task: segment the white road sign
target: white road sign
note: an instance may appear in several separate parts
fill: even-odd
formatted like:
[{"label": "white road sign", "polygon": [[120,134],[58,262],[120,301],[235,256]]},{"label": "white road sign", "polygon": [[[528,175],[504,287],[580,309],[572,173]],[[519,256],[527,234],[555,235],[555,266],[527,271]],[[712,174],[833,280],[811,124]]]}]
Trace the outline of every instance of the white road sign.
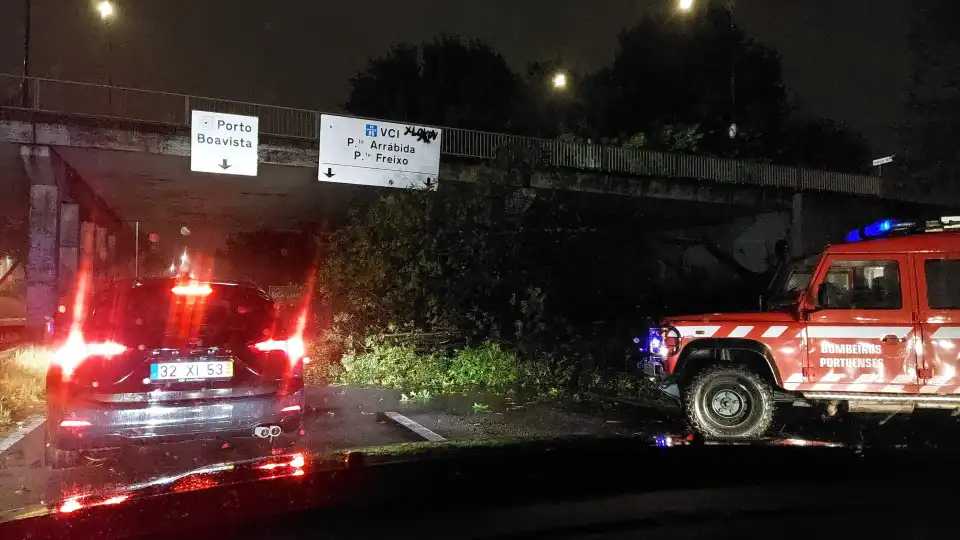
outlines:
[{"label": "white road sign", "polygon": [[251,176],[256,176],[258,169],[258,117],[236,115],[193,110],[191,124],[191,170],[197,172]]},{"label": "white road sign", "polygon": [[319,163],[318,180],[324,181],[386,187],[436,189],[439,172],[441,130],[437,128],[331,115],[322,115],[319,146]]},{"label": "white road sign", "polygon": [[885,164],[892,163],[895,156],[891,155],[892,156],[887,156],[872,160],[872,166],[879,166]]}]

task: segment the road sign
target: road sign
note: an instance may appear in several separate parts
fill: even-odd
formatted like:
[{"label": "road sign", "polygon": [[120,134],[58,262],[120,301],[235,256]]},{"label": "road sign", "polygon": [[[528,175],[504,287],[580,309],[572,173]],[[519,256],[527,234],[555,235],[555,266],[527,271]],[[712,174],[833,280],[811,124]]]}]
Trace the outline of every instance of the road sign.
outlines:
[{"label": "road sign", "polygon": [[893,162],[894,157],[895,156],[891,155],[872,160],[872,166],[879,166]]},{"label": "road sign", "polygon": [[191,170],[197,172],[251,176],[256,176],[258,168],[258,117],[227,114],[193,110],[191,122]]},{"label": "road sign", "polygon": [[318,180],[323,181],[386,187],[436,189],[438,179],[441,142],[441,130],[437,128],[323,114],[321,118]]},{"label": "road sign", "polygon": [[268,294],[275,302],[286,303],[291,303],[299,301],[303,296],[306,290],[305,285],[286,285],[282,286],[269,286]]}]

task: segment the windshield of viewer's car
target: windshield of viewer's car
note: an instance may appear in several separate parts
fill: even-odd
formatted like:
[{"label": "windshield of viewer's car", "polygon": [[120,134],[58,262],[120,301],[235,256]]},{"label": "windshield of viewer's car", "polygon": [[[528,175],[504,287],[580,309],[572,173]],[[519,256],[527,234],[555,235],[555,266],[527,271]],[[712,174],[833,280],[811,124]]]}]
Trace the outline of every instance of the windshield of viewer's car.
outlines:
[{"label": "windshield of viewer's car", "polygon": [[[960,74],[957,0],[843,2],[775,0],[364,1],[355,7],[313,0],[0,0],[0,520],[8,508],[85,509],[94,494],[122,507],[119,487],[164,482],[190,471],[270,458],[251,473],[276,482],[308,475],[318,459],[339,465],[350,450],[398,461],[413,447],[494,446],[505,440],[617,439],[670,446],[700,439],[718,444],[795,439],[859,445],[846,415],[884,403],[960,402],[956,377],[958,252],[896,239],[897,253],[878,254],[868,246],[941,209],[958,206]],[[867,429],[863,445],[960,444],[960,430],[909,427],[906,413]],[[857,250],[836,247],[843,238],[862,239],[862,256],[840,257],[827,276],[838,297],[812,314],[793,309],[821,258]]]}]

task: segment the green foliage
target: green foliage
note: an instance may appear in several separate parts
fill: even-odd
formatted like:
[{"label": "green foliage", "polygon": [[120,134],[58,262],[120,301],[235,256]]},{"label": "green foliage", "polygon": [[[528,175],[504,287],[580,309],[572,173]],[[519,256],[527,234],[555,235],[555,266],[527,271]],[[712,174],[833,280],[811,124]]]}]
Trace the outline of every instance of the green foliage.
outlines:
[{"label": "green foliage", "polygon": [[508,220],[496,220],[502,212],[503,195],[507,190],[495,177],[482,172],[479,187],[445,186],[440,193],[418,190],[390,193],[380,198],[365,212],[355,214],[349,223],[326,237],[316,290],[317,299],[336,313],[331,338],[349,348],[370,333],[408,332],[414,330],[433,332],[454,332],[468,339],[498,336],[494,313],[506,304],[497,301],[505,295],[504,284],[513,273],[509,268],[515,250],[510,240],[514,231]]},{"label": "green foliage", "polygon": [[545,368],[541,363],[521,360],[516,353],[494,342],[486,341],[474,347],[467,347],[449,352],[438,351],[420,352],[413,345],[392,343],[378,337],[367,338],[363,351],[347,353],[342,360],[343,370],[337,378],[337,383],[384,386],[420,396],[470,390],[477,388],[498,391],[520,388],[541,388],[544,381],[543,373]]},{"label": "green foliage", "polygon": [[[435,392],[477,384],[500,388],[516,385],[536,387],[551,394],[577,389],[585,374],[614,359],[622,359],[628,330],[612,325],[602,328],[591,323],[614,309],[623,314],[636,307],[638,291],[649,286],[635,274],[651,261],[643,243],[631,234],[629,243],[623,236],[583,231],[586,212],[601,212],[606,219],[615,208],[582,206],[559,191],[538,190],[530,206],[518,209],[517,200],[527,193],[514,184],[531,173],[548,174],[534,153],[514,148],[504,153],[504,169],[482,169],[472,184],[441,184],[441,191],[391,190],[351,216],[350,221],[323,238],[315,295],[317,312],[332,313],[332,323],[311,355],[318,362],[308,370],[317,379],[401,387],[410,392]],[[340,374],[329,371],[342,360],[352,373]],[[612,279],[610,269],[619,269],[618,277]]]},{"label": "green foliage", "polygon": [[651,127],[650,132],[640,132],[624,138],[602,138],[597,141],[576,136],[570,133],[566,133],[556,137],[560,142],[582,144],[595,142],[607,146],[619,146],[629,149],[639,149],[691,153],[696,153],[704,136],[698,123],[691,125],[668,125]]}]

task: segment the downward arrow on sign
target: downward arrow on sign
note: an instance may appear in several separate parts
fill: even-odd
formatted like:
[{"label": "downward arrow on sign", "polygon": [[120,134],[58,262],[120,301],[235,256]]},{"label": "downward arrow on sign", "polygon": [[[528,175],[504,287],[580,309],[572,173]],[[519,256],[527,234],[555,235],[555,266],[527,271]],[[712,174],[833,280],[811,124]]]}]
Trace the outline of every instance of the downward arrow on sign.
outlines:
[{"label": "downward arrow on sign", "polygon": [[229,165],[226,158],[224,158],[221,164],[217,165],[220,167],[225,170],[231,167],[231,165]]},{"label": "downward arrow on sign", "polygon": [[323,173],[325,177],[331,178],[335,175],[330,167],[328,167],[328,169],[326,173]]}]

